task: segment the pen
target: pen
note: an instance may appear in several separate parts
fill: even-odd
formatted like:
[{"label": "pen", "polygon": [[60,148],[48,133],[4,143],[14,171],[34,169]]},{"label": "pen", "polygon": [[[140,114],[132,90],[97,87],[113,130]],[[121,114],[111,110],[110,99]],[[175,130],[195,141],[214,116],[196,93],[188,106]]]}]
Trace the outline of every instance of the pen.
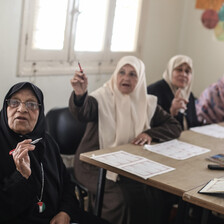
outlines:
[{"label": "pen", "polygon": [[78,61],[78,65],[81,73],[83,73],[83,70],[80,63]]},{"label": "pen", "polygon": [[184,115],[186,116],[186,113],[184,109],[180,109],[179,112]]},{"label": "pen", "polygon": [[[30,144],[34,145],[40,141],[41,140],[43,139],[41,138],[39,138],[35,140],[30,143]],[[11,154],[13,153],[15,149],[14,149],[10,151],[9,154],[9,155],[13,155]]]},{"label": "pen", "polygon": [[214,170],[224,170],[224,166],[223,165],[209,164],[208,163],[208,168]]},{"label": "pen", "polygon": [[35,145],[37,143],[41,140],[43,139],[41,138],[39,138],[35,140],[30,143],[30,144]]}]

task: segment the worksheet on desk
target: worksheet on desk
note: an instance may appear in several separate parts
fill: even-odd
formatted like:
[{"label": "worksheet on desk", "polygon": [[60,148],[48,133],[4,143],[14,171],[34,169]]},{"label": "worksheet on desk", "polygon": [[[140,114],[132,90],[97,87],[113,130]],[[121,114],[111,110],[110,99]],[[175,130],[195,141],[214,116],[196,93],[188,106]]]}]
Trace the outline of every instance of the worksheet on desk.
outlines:
[{"label": "worksheet on desk", "polygon": [[132,154],[121,150],[116,152],[108,153],[96,156],[94,154],[91,158],[93,159],[112,166],[121,169],[125,171],[136,175],[145,179],[147,179],[150,177],[164,173],[174,170],[175,168],[170,167],[160,163],[147,159],[143,157]]},{"label": "worksheet on desk", "polygon": [[211,125],[206,125],[198,127],[191,128],[189,129],[198,133],[214,137],[219,138],[224,138],[224,127],[217,124],[209,124]]},{"label": "worksheet on desk", "polygon": [[144,145],[144,149],[146,149],[152,152],[153,152],[169,157],[174,159],[181,160],[187,159],[194,156],[209,152],[211,150],[206,148],[205,148],[194,145],[174,139],[174,140],[169,141],[153,145]]},{"label": "worksheet on desk", "polygon": [[224,191],[224,179],[222,178],[214,178],[214,179],[210,181],[200,190],[199,189],[199,193],[222,193],[223,195]]}]

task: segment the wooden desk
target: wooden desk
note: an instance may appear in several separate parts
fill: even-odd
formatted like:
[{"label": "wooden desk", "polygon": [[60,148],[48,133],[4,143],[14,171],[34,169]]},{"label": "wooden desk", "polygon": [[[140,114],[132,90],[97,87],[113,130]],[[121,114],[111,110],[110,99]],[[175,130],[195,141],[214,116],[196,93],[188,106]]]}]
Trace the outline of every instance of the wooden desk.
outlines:
[{"label": "wooden desk", "polygon": [[[98,150],[91,152],[85,153],[80,155],[80,159],[88,163],[110,171],[114,172],[132,179],[146,184],[168,192],[178,196],[182,198],[185,192],[189,191],[205,184],[211,179],[223,176],[222,172],[215,170],[211,170],[207,169],[207,164],[209,163],[205,158],[212,155],[223,152],[224,140],[202,135],[192,131],[183,131],[179,139],[179,140],[196,145],[210,149],[211,151],[207,153],[184,160],[177,160],[144,150],[142,146],[137,146],[130,144],[124,145],[109,149]],[[118,151],[123,150],[133,154],[142,156],[149,159],[175,168],[175,170],[170,172],[155,176],[145,180],[139,177],[103,163],[91,159],[92,154],[98,155],[110,152]]]},{"label": "wooden desk", "polygon": [[[206,224],[208,219],[209,213],[212,211],[222,214],[224,214],[224,195],[220,195],[204,194],[199,194],[198,192],[204,185],[201,186],[186,192],[183,195],[183,200],[189,203],[194,204],[203,208],[203,212],[201,220],[201,224]],[[221,172],[223,176],[224,174],[224,172],[222,171]]]},{"label": "wooden desk", "polygon": [[[177,160],[173,159],[151,152],[144,150],[142,146],[137,146],[130,144],[124,145],[109,149],[98,150],[91,152],[85,153],[80,155],[81,160],[91,164],[119,174],[135,180],[166,191],[179,196],[183,196],[183,193],[206,183],[211,179],[215,177],[219,177],[224,176],[222,172],[214,170],[208,170],[207,167],[208,161],[205,160],[205,158],[211,155],[218,153],[223,152],[224,140],[214,138],[198,134],[194,132],[190,131],[184,131],[179,139],[179,140],[193,144],[211,149],[211,152],[210,152],[197,156],[184,160]],[[91,159],[92,154],[99,155],[110,152],[118,151],[120,150],[127,151],[127,152],[142,156],[151,160],[176,168],[175,170],[167,173],[152,177],[146,180],[116,168],[100,162]]]},{"label": "wooden desk", "polygon": [[[224,195],[214,196],[216,195],[208,194],[199,194],[198,192],[204,185],[184,193],[183,196],[183,200],[201,207],[204,208],[223,214],[224,214]],[[224,177],[224,173],[222,170],[221,172]]]}]

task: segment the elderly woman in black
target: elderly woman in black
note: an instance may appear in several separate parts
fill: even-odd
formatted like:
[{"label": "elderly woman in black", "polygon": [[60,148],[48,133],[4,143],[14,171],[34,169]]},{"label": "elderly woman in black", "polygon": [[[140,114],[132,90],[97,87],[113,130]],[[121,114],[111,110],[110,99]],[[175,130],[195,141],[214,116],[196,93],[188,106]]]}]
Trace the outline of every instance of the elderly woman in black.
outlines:
[{"label": "elderly woman in black", "polygon": [[[44,112],[43,95],[40,89],[34,85],[28,82],[23,82],[14,85],[7,94],[4,100],[3,107],[0,113],[0,140],[1,144],[0,155],[0,223],[47,224],[68,224],[71,222],[88,223],[88,214],[80,210],[79,205],[74,193],[74,187],[70,181],[70,178],[60,156],[58,146],[55,142],[45,131],[45,119]],[[41,141],[35,143],[31,142],[38,139]],[[94,222],[94,219],[89,219],[95,223],[100,223],[98,221]]]}]

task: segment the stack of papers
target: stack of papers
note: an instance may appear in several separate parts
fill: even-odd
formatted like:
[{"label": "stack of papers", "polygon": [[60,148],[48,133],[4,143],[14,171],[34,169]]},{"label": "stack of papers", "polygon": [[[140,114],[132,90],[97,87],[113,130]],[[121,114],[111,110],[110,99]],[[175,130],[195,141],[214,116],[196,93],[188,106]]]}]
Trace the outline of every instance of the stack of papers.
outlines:
[{"label": "stack of papers", "polygon": [[187,159],[194,156],[209,152],[210,151],[209,149],[197,146],[184,142],[183,142],[176,139],[162,143],[154,145],[145,145],[144,148],[150,151],[169,157],[174,159],[181,160]]},{"label": "stack of papers", "polygon": [[213,155],[207,158],[207,160],[217,163],[221,165],[224,165],[224,154],[215,154],[217,155]]},{"label": "stack of papers", "polygon": [[210,124],[212,125],[208,125],[197,127],[191,128],[189,129],[198,133],[214,137],[219,138],[224,138],[224,127],[216,124]]},{"label": "stack of papers", "polygon": [[124,151],[118,151],[116,152],[108,153],[97,156],[93,155],[91,158],[98,161],[109,165],[120,169],[130,173],[138,176],[142,178],[147,179],[150,177],[164,173],[174,170],[175,168],[170,167],[154,161],[147,159],[143,157],[134,155],[135,154],[128,153]]}]

